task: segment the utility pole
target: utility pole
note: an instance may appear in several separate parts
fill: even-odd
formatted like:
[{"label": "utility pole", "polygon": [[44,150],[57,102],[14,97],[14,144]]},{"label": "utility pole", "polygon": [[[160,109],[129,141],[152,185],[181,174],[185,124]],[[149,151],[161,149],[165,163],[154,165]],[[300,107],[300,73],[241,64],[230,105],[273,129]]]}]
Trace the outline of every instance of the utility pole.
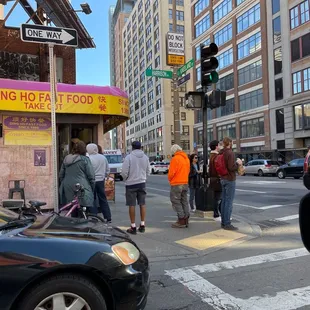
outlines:
[{"label": "utility pole", "polygon": [[[181,145],[181,140],[180,111],[179,94],[177,82],[178,82],[177,67],[178,66],[174,66],[173,69],[173,75],[174,89],[173,96],[174,100],[173,103],[174,103],[173,107],[174,123],[174,143],[180,145]],[[173,22],[173,32],[176,33],[177,31],[177,17],[176,19],[177,6],[176,4],[177,0],[173,0],[173,8],[172,12]]]}]

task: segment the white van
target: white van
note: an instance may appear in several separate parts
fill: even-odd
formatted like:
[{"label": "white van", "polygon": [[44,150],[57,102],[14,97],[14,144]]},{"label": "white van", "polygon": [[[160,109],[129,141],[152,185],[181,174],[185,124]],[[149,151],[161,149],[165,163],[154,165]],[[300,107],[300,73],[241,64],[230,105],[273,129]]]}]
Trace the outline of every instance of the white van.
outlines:
[{"label": "white van", "polygon": [[107,158],[109,165],[110,169],[110,173],[112,173],[115,175],[115,179],[119,178],[122,182],[123,179],[121,175],[123,159],[122,153],[120,149],[116,149],[118,150],[104,150],[103,155]]}]

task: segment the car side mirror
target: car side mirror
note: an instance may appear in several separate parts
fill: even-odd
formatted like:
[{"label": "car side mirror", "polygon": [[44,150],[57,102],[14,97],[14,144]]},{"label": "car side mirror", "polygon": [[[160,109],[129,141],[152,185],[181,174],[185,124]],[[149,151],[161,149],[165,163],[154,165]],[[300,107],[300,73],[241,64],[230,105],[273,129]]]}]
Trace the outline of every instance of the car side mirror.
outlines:
[{"label": "car side mirror", "polygon": [[306,249],[310,252],[310,193],[308,193],[301,199],[299,207],[299,222],[301,237],[303,243]]}]

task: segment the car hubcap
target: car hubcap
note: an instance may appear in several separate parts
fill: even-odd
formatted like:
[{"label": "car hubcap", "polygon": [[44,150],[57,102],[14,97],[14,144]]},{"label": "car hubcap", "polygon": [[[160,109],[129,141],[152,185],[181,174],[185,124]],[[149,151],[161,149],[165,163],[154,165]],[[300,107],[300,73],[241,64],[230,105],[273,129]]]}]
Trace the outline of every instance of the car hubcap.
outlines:
[{"label": "car hubcap", "polygon": [[77,295],[70,293],[57,293],[46,298],[37,305],[34,310],[91,310],[90,306],[88,304],[84,299]]},{"label": "car hubcap", "polygon": [[278,174],[279,178],[283,178],[283,172],[279,172]]}]

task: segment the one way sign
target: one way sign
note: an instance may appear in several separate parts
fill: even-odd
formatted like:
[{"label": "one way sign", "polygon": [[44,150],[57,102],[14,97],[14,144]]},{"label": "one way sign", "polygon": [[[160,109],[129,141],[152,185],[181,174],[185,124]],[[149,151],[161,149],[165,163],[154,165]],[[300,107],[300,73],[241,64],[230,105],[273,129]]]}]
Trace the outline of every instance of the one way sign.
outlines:
[{"label": "one way sign", "polygon": [[51,43],[52,44],[65,46],[78,47],[78,40],[77,31],[74,29],[50,27],[41,25],[21,24],[21,37],[22,41],[27,42],[31,42],[47,44]]}]

